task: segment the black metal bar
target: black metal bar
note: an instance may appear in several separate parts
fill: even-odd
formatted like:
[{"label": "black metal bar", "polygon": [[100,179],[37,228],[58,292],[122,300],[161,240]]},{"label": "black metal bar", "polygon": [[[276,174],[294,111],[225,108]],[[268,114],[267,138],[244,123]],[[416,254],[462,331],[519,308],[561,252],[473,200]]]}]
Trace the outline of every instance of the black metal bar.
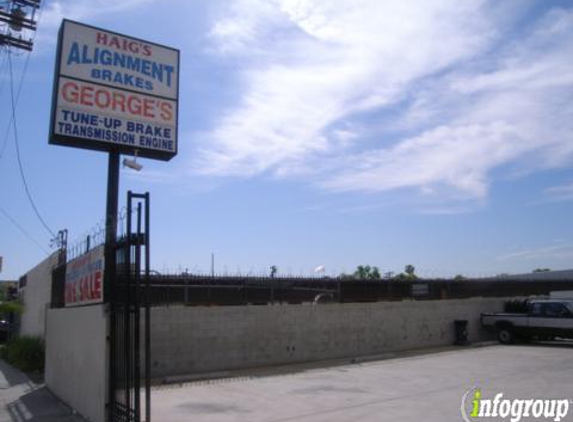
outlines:
[{"label": "black metal bar", "polygon": [[137,235],[135,241],[135,248],[134,267],[132,267],[134,274],[135,292],[133,305],[134,327],[134,343],[133,347],[134,359],[134,409],[136,420],[138,422],[141,420],[141,406],[140,399],[141,379],[140,356],[140,305],[141,257],[141,242],[142,208],[140,201],[137,205],[136,227]]},{"label": "black metal bar", "polygon": [[114,152],[110,152],[108,159],[107,194],[106,205],[106,229],[105,248],[104,297],[106,301],[113,301],[112,295],[112,287],[116,272],[116,251],[115,249],[117,230],[118,197],[119,187],[119,167],[120,157],[119,153]]},{"label": "black metal bar", "polygon": [[13,2],[19,4],[35,8],[39,8],[40,6],[41,0],[13,0]]},{"label": "black metal bar", "polygon": [[14,47],[28,51],[32,51],[33,47],[33,44],[31,40],[25,40],[20,38],[16,38],[9,35],[0,34],[0,45],[5,45],[9,47]]},{"label": "black metal bar", "polygon": [[150,394],[151,378],[151,353],[150,306],[150,225],[150,200],[149,193],[145,193],[145,198],[145,279],[145,395],[146,399],[145,416],[145,422],[151,422],[151,398]]},{"label": "black metal bar", "polygon": [[125,326],[124,341],[124,358],[126,363],[125,368],[125,404],[131,409],[131,383],[132,375],[130,358],[131,352],[130,348],[131,344],[131,317],[130,313],[131,303],[131,249],[130,245],[132,230],[132,192],[128,191],[126,224],[127,228],[126,233],[126,243],[124,251],[124,270],[123,274],[125,298],[124,307],[124,322]]},{"label": "black metal bar", "polygon": [[118,351],[119,345],[117,341],[118,337],[118,326],[116,298],[114,296],[116,288],[115,284],[116,274],[116,245],[117,219],[119,180],[119,164],[120,158],[118,153],[110,152],[108,158],[107,192],[106,205],[106,233],[104,251],[104,301],[108,302],[110,307],[110,331],[109,344],[110,356],[109,363],[110,367],[108,407],[108,416],[109,420],[114,420],[115,414],[115,410],[118,371]]},{"label": "black metal bar", "polygon": [[23,17],[16,16],[12,13],[0,12],[0,22],[4,22],[10,24],[16,24],[26,29],[35,31],[37,28],[37,22]]}]

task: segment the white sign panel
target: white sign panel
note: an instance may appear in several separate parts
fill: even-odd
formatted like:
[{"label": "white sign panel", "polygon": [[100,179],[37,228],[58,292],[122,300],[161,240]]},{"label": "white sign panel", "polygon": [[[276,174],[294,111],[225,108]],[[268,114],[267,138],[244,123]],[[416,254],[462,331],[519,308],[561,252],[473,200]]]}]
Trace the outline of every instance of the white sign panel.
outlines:
[{"label": "white sign panel", "polygon": [[66,307],[99,303],[103,302],[103,285],[104,263],[104,245],[100,245],[87,253],[69,262],[66,267],[65,292],[65,303]]},{"label": "white sign panel", "polygon": [[76,147],[133,154],[136,150],[140,156],[165,160],[171,159],[177,152],[178,83],[179,79],[179,52],[171,48],[70,21],[64,20],[60,31],[58,65],[54,93],[54,103],[52,109],[51,143]]},{"label": "white sign panel", "polygon": [[178,91],[178,66],[179,54],[176,50],[73,22],[64,20],[62,38],[60,62],[60,74],[79,79],[112,86],[122,89],[126,89],[176,100]]}]

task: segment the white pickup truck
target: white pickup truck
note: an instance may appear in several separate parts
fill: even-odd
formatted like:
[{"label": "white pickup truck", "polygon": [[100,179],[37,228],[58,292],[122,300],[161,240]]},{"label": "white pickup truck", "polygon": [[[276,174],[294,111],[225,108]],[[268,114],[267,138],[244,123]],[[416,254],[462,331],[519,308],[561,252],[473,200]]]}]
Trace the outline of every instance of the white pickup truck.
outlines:
[{"label": "white pickup truck", "polygon": [[506,313],[485,313],[481,315],[481,323],[484,328],[496,331],[500,342],[506,344],[511,343],[518,339],[525,340],[535,339],[544,340],[552,340],[557,337],[573,339],[573,300],[551,299],[533,299],[522,301],[513,301],[506,303]]}]

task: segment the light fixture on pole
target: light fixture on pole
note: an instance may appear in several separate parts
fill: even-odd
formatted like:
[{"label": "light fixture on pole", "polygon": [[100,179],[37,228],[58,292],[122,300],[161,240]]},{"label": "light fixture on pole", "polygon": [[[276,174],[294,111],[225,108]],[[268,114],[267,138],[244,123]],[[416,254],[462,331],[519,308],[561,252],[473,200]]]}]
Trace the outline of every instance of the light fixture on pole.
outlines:
[{"label": "light fixture on pole", "polygon": [[134,153],[134,159],[132,159],[124,158],[123,163],[123,167],[128,167],[136,171],[140,171],[143,167],[143,165],[137,162],[137,156],[138,150],[136,149]]}]

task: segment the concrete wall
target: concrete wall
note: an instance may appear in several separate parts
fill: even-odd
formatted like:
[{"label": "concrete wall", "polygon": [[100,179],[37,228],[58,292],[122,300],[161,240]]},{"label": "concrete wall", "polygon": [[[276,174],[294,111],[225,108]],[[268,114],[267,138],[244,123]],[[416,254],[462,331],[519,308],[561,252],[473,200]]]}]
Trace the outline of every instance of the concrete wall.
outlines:
[{"label": "concrete wall", "polygon": [[388,302],[308,305],[291,305],[228,307],[183,307],[153,308],[152,313],[152,377],[160,377],[268,365],[348,357],[452,344],[454,340],[453,321],[457,319],[469,320],[469,341],[483,340],[489,336],[480,329],[479,319],[481,312],[498,312],[503,310],[504,298],[475,298],[459,300]]},{"label": "concrete wall", "polygon": [[48,387],[52,392],[91,422],[104,422],[105,416],[105,404],[107,396],[107,358],[106,347],[107,317],[104,304],[73,308],[53,309],[48,310],[47,315],[45,380]]},{"label": "concrete wall", "polygon": [[20,318],[19,335],[30,335],[44,337],[46,312],[50,305],[51,299],[52,269],[57,265],[58,259],[58,253],[56,252],[47,258],[31,270],[26,273],[26,285],[19,290],[19,295],[24,304],[24,311]]}]

